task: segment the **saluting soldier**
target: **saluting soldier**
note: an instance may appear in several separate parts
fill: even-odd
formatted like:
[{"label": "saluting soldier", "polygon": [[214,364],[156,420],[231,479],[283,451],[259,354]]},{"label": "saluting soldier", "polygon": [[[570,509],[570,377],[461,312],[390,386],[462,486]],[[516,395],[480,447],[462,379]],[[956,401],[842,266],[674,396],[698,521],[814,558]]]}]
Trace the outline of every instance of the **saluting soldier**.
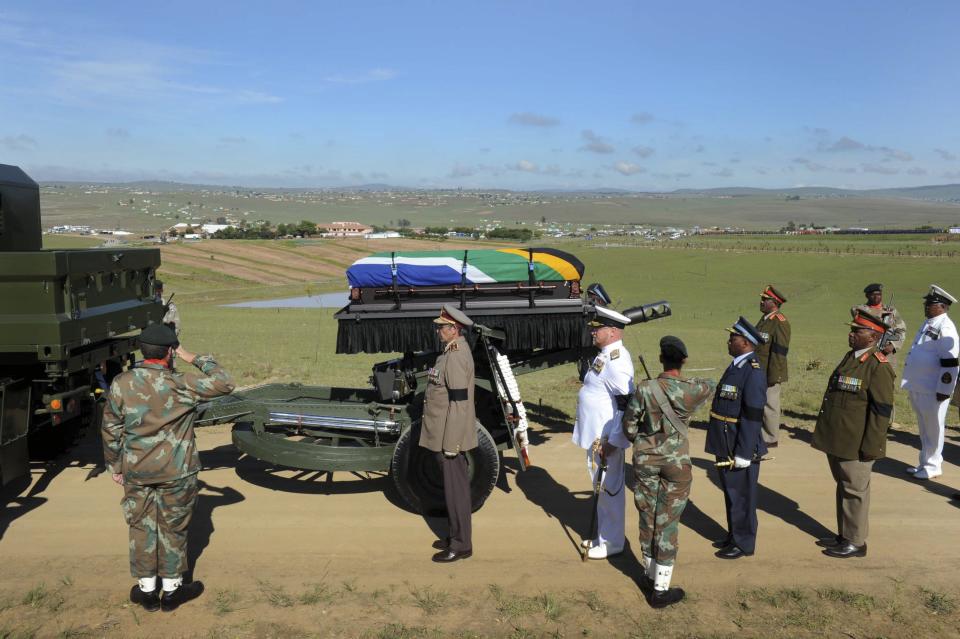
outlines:
[{"label": "saluting soldier", "polygon": [[711,408],[705,451],[716,456],[717,462],[726,464],[719,472],[721,487],[724,493],[727,519],[727,537],[712,544],[719,549],[715,556],[725,559],[736,559],[754,554],[758,525],[756,513],[760,459],[768,450],[762,436],[762,423],[767,387],[766,379],[755,350],[763,338],[758,329],[741,316],[729,330],[728,352],[733,358],[718,384]]},{"label": "saluting soldier", "polygon": [[787,358],[791,335],[790,323],[779,308],[787,301],[786,296],[769,284],[761,294],[760,309],[763,315],[756,325],[756,329],[767,337],[758,345],[756,351],[760,366],[766,375],[767,385],[766,401],[763,414],[763,439],[768,447],[777,447],[781,420],[781,384],[788,381],[788,369]]},{"label": "saluting soldier", "polygon": [[950,305],[957,300],[938,285],[932,285],[924,300],[924,312],[927,319],[918,330],[906,359],[901,387],[909,391],[910,400],[917,417],[921,444],[918,466],[906,469],[916,478],[926,480],[942,475],[942,452],[944,444],[945,423],[949,400],[957,382],[957,375],[960,370],[960,347],[957,329],[947,314]]},{"label": "saluting soldier", "polygon": [[469,345],[463,334],[464,328],[473,326],[473,321],[455,306],[444,305],[438,318],[433,321],[443,349],[429,372],[425,394],[419,445],[434,452],[442,473],[444,493],[449,529],[446,547],[432,557],[433,562],[448,563],[472,557],[472,532],[470,483],[465,453],[478,446],[474,399],[474,359]]},{"label": "saluting soldier", "polygon": [[573,442],[586,451],[587,469],[594,484],[601,470],[601,459],[607,463],[597,503],[597,538],[583,540],[582,544],[587,550],[587,558],[602,559],[622,552],[625,540],[624,526],[625,510],[623,451],[632,445],[624,435],[621,427],[622,407],[633,390],[634,370],[630,354],[622,343],[622,330],[632,320],[612,309],[597,307],[596,317],[590,324],[594,344],[599,350],[584,378],[582,386],[578,394],[576,419],[573,431]]},{"label": "saluting soldier", "polygon": [[812,443],[813,447],[826,453],[832,475],[837,484],[836,493],[837,535],[816,541],[828,556],[842,558],[866,556],[870,497],[870,479],[874,461],[885,457],[886,435],[890,425],[893,406],[895,372],[888,359],[878,348],[878,342],[888,329],[881,318],[860,309],[850,326],[848,341],[850,348],[830,377],[816,424]]},{"label": "saluting soldier", "polygon": [[649,590],[648,601],[653,608],[661,608],[678,602],[684,598],[684,589],[670,587],[678,546],[679,522],[687,503],[692,482],[692,469],[689,451],[688,426],[691,416],[714,393],[716,381],[683,377],[681,370],[688,356],[685,344],[678,337],[666,336],[660,340],[660,361],[664,370],[656,379],[640,382],[624,413],[621,427],[627,438],[633,441],[633,467],[635,478],[635,502],[639,512],[639,535],[644,586]]},{"label": "saluting soldier", "polygon": [[883,344],[881,350],[889,359],[894,354],[902,349],[905,339],[906,325],[896,308],[892,305],[883,303],[883,285],[879,283],[870,283],[864,289],[866,300],[864,304],[857,305],[851,308],[851,316],[855,319],[859,310],[865,311],[869,314],[881,319],[887,329],[883,339]]},{"label": "saluting soldier", "polygon": [[[187,569],[187,532],[198,494],[197,475],[201,468],[193,427],[198,402],[229,394],[235,388],[232,379],[210,355],[195,355],[182,348],[173,330],[163,324],[154,324],[141,331],[138,344],[144,357],[143,363],[113,378],[105,405],[101,427],[105,464],[115,482],[125,489],[121,505],[129,529],[129,552],[131,573],[139,582],[131,589],[130,600],[148,611],[170,611],[203,593],[203,582],[182,583],[182,575]],[[199,369],[200,374],[180,372],[173,367],[176,356]],[[158,575],[162,581],[162,597],[157,587]]]}]

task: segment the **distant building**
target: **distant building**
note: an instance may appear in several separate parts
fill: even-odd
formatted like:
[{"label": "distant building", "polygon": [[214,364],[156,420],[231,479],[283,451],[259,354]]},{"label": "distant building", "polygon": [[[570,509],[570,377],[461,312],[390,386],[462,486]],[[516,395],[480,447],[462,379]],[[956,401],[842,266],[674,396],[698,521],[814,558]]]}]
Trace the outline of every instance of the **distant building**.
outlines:
[{"label": "distant building", "polygon": [[372,233],[374,232],[369,233],[364,236],[367,239],[391,239],[398,238],[402,237],[400,233],[396,231],[385,231],[387,232]]},{"label": "distant building", "polygon": [[373,232],[373,228],[358,222],[331,222],[329,223],[322,223],[317,225],[318,234],[322,237],[365,237]]}]

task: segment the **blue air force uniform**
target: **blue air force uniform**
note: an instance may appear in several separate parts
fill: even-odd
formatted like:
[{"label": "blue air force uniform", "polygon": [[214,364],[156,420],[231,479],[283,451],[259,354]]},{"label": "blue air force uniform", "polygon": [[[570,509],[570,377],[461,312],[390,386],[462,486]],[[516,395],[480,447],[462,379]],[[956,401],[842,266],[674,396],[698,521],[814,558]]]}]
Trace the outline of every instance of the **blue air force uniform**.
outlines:
[{"label": "blue air force uniform", "polygon": [[[718,384],[711,408],[706,444],[706,452],[715,455],[718,461],[737,460],[737,465],[720,470],[720,481],[725,500],[728,534],[727,543],[736,545],[746,556],[754,553],[758,522],[756,513],[759,471],[758,459],[768,451],[762,437],[763,412],[766,400],[767,380],[755,352],[749,352],[735,358],[725,371]],[[756,329],[741,317],[731,331],[742,335],[755,344],[760,338]]]}]

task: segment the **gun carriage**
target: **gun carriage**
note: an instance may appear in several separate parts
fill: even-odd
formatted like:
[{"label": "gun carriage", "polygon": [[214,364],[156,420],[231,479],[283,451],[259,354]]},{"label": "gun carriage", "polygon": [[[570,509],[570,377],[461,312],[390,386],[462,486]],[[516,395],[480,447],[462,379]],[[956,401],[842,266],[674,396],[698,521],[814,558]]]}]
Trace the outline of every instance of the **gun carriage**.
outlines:
[{"label": "gun carriage", "polygon": [[[337,353],[399,353],[403,355],[373,365],[368,389],[286,384],[264,385],[203,405],[198,423],[234,422],[233,441],[243,453],[279,466],[316,471],[388,471],[400,495],[417,512],[436,512],[444,510],[441,472],[433,457],[418,445],[426,378],[440,348],[432,322],[444,304],[455,304],[476,323],[466,336],[474,355],[478,448],[467,453],[473,509],[480,508],[498,480],[502,450],[515,449],[521,469],[527,468],[527,418],[515,377],[579,360],[592,348],[587,323],[596,309],[580,295],[584,264],[568,253],[549,249],[506,249],[492,250],[378,254],[357,261],[346,273],[351,286],[349,303],[334,315],[338,322]],[[626,312],[636,324],[670,315],[666,301],[634,307]]]},{"label": "gun carriage", "polygon": [[123,248],[42,250],[39,186],[18,167],[0,164],[0,475],[4,484],[29,472],[29,457],[56,452],[73,440],[79,428],[94,420],[101,411],[93,409],[97,397],[136,349],[135,336],[128,335],[162,319],[165,307],[156,301],[153,284],[160,261],[160,250]]}]

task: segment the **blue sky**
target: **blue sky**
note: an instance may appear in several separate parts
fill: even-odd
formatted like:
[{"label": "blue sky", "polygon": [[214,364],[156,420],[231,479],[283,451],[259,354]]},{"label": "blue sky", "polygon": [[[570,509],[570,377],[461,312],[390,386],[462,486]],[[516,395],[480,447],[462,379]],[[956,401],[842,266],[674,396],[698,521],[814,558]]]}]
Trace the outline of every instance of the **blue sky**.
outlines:
[{"label": "blue sky", "polygon": [[160,179],[247,186],[334,186],[378,182],[414,187],[583,188],[609,187],[644,190],[730,186],[786,187],[808,185],[866,188],[960,182],[960,37],[960,4],[952,0],[909,3],[877,0],[678,2],[283,2],[230,3],[0,2],[0,162],[21,165],[38,180],[110,180]]}]

